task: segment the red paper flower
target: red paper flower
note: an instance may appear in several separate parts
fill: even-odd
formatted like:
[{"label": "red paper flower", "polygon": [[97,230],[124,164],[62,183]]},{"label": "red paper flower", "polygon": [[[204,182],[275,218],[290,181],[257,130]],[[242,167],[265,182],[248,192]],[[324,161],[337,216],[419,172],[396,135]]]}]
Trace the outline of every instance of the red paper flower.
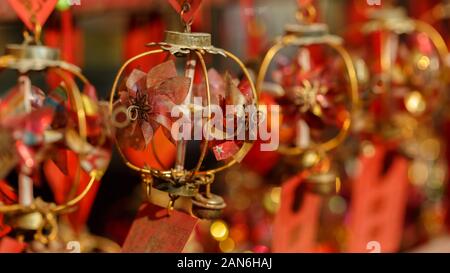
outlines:
[{"label": "red paper flower", "polygon": [[333,87],[330,75],[335,75],[337,72],[322,65],[316,65],[307,68],[303,67],[301,63],[297,62],[290,63],[282,60],[279,63],[279,68],[273,73],[273,77],[276,82],[284,91],[284,96],[296,107],[295,112],[299,111],[303,114],[309,112],[314,114],[319,117],[322,116],[322,109],[331,107],[330,106],[329,98],[327,98],[328,93]]},{"label": "red paper flower", "polygon": [[117,133],[118,141],[122,144],[141,150],[145,148],[158,128],[162,126],[166,133],[170,132],[173,119],[171,116],[171,112],[174,107],[183,103],[188,93],[191,82],[190,78],[177,76],[176,68],[173,61],[168,61],[151,69],[147,74],[137,69],[133,70],[126,81],[125,90],[119,91],[120,99],[115,107],[125,107],[127,118],[131,122],[124,128],[118,128]]}]

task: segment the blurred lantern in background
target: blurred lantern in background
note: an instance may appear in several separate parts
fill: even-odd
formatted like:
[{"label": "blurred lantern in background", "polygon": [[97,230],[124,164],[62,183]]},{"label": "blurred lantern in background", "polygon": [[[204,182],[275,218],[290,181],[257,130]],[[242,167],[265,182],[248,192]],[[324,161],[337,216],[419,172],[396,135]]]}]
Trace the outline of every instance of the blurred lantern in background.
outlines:
[{"label": "blurred lantern in background", "polygon": [[[188,139],[175,139],[171,131],[178,117],[171,117],[172,110],[183,105],[187,110],[185,119],[191,120],[195,111],[205,111],[209,113],[204,121],[211,121],[211,106],[256,106],[256,97],[255,90],[246,69],[238,58],[227,51],[211,46],[211,35],[204,33],[190,33],[191,21],[187,21],[185,32],[166,31],[166,41],[159,43],[152,43],[148,46],[156,48],[128,60],[120,70],[113,87],[110,105],[116,127],[118,149],[129,148],[141,150],[152,144],[155,135],[159,131],[163,132],[176,148],[176,162],[172,169],[159,161],[159,166],[135,166],[123,154],[128,166],[142,173],[147,186],[169,193],[174,201],[179,196],[192,198],[195,209],[193,213],[207,213],[201,217],[209,218],[209,211],[214,219],[220,209],[208,211],[209,202],[217,202],[221,198],[210,193],[210,185],[213,181],[215,173],[231,166],[243,158],[251,146],[252,141],[226,140],[215,138],[209,141],[201,134],[200,154],[194,168],[189,171],[186,167],[186,151]],[[240,82],[227,71],[222,75],[214,69],[207,69],[204,55],[227,57],[234,62],[245,76]],[[134,61],[155,54],[162,54],[167,60],[151,68],[147,73],[134,69],[119,86],[119,82],[126,67]],[[219,166],[209,169],[203,164],[204,157],[213,155]],[[184,76],[178,75],[176,66],[181,58],[186,58]],[[181,7],[180,13],[189,12],[190,6],[186,4]],[[158,159],[159,149],[154,149],[154,157]],[[200,98],[202,104],[195,104],[194,98]],[[120,100],[114,101],[117,92],[120,96]],[[194,129],[194,127],[186,133],[190,136]],[[217,204],[220,208],[225,204],[221,201]],[[215,132],[214,136],[219,136],[219,132]],[[190,160],[195,156],[189,156]]]},{"label": "blurred lantern in background", "polygon": [[333,165],[332,157],[329,152],[338,147],[346,138],[349,132],[351,123],[351,114],[358,101],[358,87],[355,69],[349,54],[343,46],[341,37],[329,34],[327,24],[316,23],[317,11],[312,1],[299,1],[299,8],[296,16],[299,23],[286,26],[284,35],[276,40],[263,59],[257,80],[257,90],[266,96],[272,97],[281,108],[280,131],[280,146],[277,152],[284,156],[283,161],[286,166],[279,182],[291,176],[288,182],[282,184],[281,189],[273,188],[270,192],[279,192],[276,199],[279,207],[275,217],[272,242],[273,251],[279,252],[318,251],[318,224],[322,201],[319,195],[333,195],[340,189],[340,180]]},{"label": "blurred lantern in background", "polygon": [[[108,116],[107,109],[98,102],[95,90],[77,66],[61,60],[59,50],[42,45],[40,38],[42,26],[56,5],[56,1],[48,1],[42,7],[34,3],[30,9],[24,7],[22,2],[10,1],[12,6],[29,30],[24,32],[24,42],[19,45],[7,45],[6,54],[0,57],[0,66],[2,70],[12,70],[18,73],[17,82],[0,101],[1,155],[2,166],[1,177],[13,185],[17,177],[18,195],[12,194],[12,189],[5,184],[0,191],[7,199],[1,198],[0,209],[5,224],[9,229],[8,236],[27,249],[17,248],[18,251],[42,252],[49,251],[66,251],[58,220],[58,216],[70,212],[77,207],[90,191],[95,183],[101,178],[108,165],[111,155],[110,129],[107,122]],[[44,186],[45,181],[54,193],[54,202],[44,201],[42,197],[36,197],[35,193]],[[41,83],[49,74],[59,83],[53,88]]]},{"label": "blurred lantern in background", "polygon": [[[362,201],[358,204],[352,204],[352,219],[358,221],[354,215],[363,206],[367,207],[363,222],[376,216],[380,219],[367,226],[367,237],[360,242],[372,239],[385,246],[384,251],[399,251],[403,227],[414,229],[415,238],[423,237],[421,224],[428,225],[409,215],[421,215],[430,210],[436,211],[434,206],[442,197],[442,191],[447,169],[443,157],[443,144],[438,132],[443,120],[442,110],[446,100],[447,78],[447,69],[445,65],[447,50],[444,40],[434,28],[426,23],[408,17],[403,9],[387,5],[382,9],[368,13],[368,21],[351,30],[352,34],[357,28],[361,39],[352,46],[360,86],[363,107],[355,114],[354,133],[363,141],[360,147],[361,155],[359,167],[353,170],[359,174],[379,163],[367,163],[378,158],[385,166],[379,170],[380,179],[390,181],[382,184],[376,183],[370,186],[366,178],[355,175],[352,198]],[[368,210],[372,203],[365,200],[375,198],[384,206],[378,210]],[[366,245],[350,243],[350,251],[366,251]],[[352,224],[350,230],[353,238],[359,237],[352,233],[363,230],[359,224]],[[404,237],[408,245],[402,246],[408,248],[420,240]],[[398,188],[404,181],[404,176],[411,186]],[[389,187],[389,182],[392,189],[383,191],[382,187]],[[405,200],[396,204],[389,201]],[[401,162],[406,162],[407,167],[403,168]],[[376,232],[372,231],[374,227],[380,227]],[[397,191],[393,194],[393,187],[397,187]],[[392,175],[398,179],[389,180]],[[383,220],[390,224],[383,225]]]},{"label": "blurred lantern in background", "polygon": [[[355,69],[349,54],[342,45],[342,38],[329,34],[326,24],[315,23],[317,11],[311,3],[300,3],[299,9],[297,13],[298,24],[287,25],[285,35],[277,39],[276,43],[267,53],[262,63],[257,82],[257,90],[273,97],[282,108],[282,117],[280,128],[280,147],[278,151],[297,167],[294,172],[304,169],[310,169],[326,161],[326,152],[331,151],[344,141],[350,129],[350,115],[358,99],[358,94]],[[322,170],[314,173],[320,176],[324,172],[331,172],[330,165]],[[316,189],[320,191],[319,183]],[[331,184],[336,185],[334,179]]]}]

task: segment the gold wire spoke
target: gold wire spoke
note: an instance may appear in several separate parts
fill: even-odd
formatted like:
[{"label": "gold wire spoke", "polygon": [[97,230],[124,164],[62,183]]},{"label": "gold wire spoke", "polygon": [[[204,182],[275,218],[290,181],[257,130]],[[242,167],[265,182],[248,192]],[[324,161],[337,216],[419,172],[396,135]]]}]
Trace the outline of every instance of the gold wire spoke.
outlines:
[{"label": "gold wire spoke", "polygon": [[[114,99],[117,92],[118,85],[124,71],[132,62],[150,55],[166,52],[166,49],[158,49],[142,53],[130,59],[122,65],[114,81],[110,96],[109,107],[110,113],[113,113]],[[235,164],[237,160],[233,159],[225,165],[211,170],[199,171],[206,156],[208,147],[207,146],[208,140],[205,140],[198,162],[193,170],[186,170],[187,174],[191,177],[198,175],[212,174],[228,168]],[[148,168],[142,168],[135,165],[128,160],[114,135],[117,149],[127,167],[139,172],[147,174],[154,174],[158,176],[172,176],[172,170],[157,170],[150,167]],[[208,104],[208,117],[211,118],[211,96],[206,64],[203,56],[204,52],[201,50],[193,50],[195,53],[197,58],[200,62],[203,74],[205,79],[206,93]],[[250,84],[255,103],[257,106],[258,98],[257,93],[249,72],[241,61],[234,55],[224,50],[223,51],[228,57],[237,63]],[[237,158],[242,158],[246,155],[253,145],[253,142],[245,142],[235,156]]]},{"label": "gold wire spoke", "polygon": [[[210,87],[207,68],[203,57],[201,52],[197,50],[193,51],[195,52],[197,57],[200,62],[203,73],[204,74],[207,100],[207,118],[208,116],[207,125],[209,126],[209,122],[211,119],[211,96]],[[192,173],[191,177],[197,173],[200,169],[207,153],[209,141],[207,138],[203,143],[203,147],[202,148],[200,157],[196,166],[192,172]],[[208,133],[209,131],[209,127],[208,128]]]},{"label": "gold wire spoke", "polygon": [[[98,170],[94,169],[89,173],[90,179],[88,184],[78,196],[76,196],[62,205],[57,206],[53,211],[56,212],[60,212],[65,210],[76,205],[85,198],[90,191],[96,181],[100,180],[104,173],[104,170]],[[75,82],[72,80],[75,92],[73,92],[74,98],[77,102],[77,115],[81,125],[79,125],[80,129],[80,135],[83,141],[84,139],[83,145],[87,144],[87,132],[86,117],[85,106],[82,99],[81,93],[78,88]],[[85,85],[89,85],[91,84],[87,78],[78,70],[70,69],[70,66],[66,68],[65,67],[60,69],[67,72],[72,74],[76,77]],[[79,161],[80,163],[77,171],[78,183],[81,178],[81,162],[83,155],[79,155]],[[74,184],[73,188],[78,185]],[[83,129],[81,128],[83,125]]]}]

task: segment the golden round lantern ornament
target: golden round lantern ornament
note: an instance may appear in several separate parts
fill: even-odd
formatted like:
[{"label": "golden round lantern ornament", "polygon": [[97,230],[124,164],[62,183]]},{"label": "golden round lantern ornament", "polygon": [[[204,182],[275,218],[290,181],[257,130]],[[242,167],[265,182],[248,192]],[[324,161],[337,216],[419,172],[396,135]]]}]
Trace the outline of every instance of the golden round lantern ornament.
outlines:
[{"label": "golden round lantern ornament", "polygon": [[[95,90],[77,66],[61,60],[59,50],[45,46],[40,43],[40,27],[37,28],[33,36],[25,32],[25,41],[21,44],[6,45],[5,55],[0,56],[0,71],[13,75],[8,80],[17,78],[16,83],[0,100],[0,179],[0,212],[4,217],[4,224],[11,228],[10,236],[29,245],[27,251],[64,251],[66,247],[59,244],[58,227],[58,216],[73,211],[78,203],[87,195],[95,182],[101,178],[110,160],[112,143],[108,134],[107,105],[101,106],[97,99]],[[44,172],[43,163],[51,163],[71,179],[70,185],[63,185],[65,181],[58,181],[48,173]],[[55,196],[54,201],[48,201],[39,195],[44,182],[48,184]],[[76,194],[82,176],[90,178],[87,186]],[[57,197],[57,191],[61,192],[61,186],[71,189],[69,194]],[[69,165],[68,157],[69,153],[76,158],[76,164]],[[12,185],[17,185],[17,193]],[[48,81],[51,76],[52,82]]]},{"label": "golden round lantern ornament", "polygon": [[[223,198],[210,192],[215,174],[228,168],[242,160],[252,146],[254,140],[248,137],[249,126],[245,126],[249,120],[257,118],[258,114],[248,109],[256,110],[257,98],[255,87],[246,68],[236,56],[226,50],[215,47],[211,44],[211,34],[190,32],[190,22],[185,23],[185,32],[166,31],[164,42],[147,44],[152,49],[126,61],[120,69],[113,85],[110,100],[110,108],[115,129],[116,145],[128,167],[140,173],[148,200],[162,206],[168,206],[169,211],[177,207],[174,202],[179,199],[180,208],[199,218],[212,219],[219,217],[225,206]],[[148,149],[152,147],[150,156],[156,164],[152,166],[148,164],[141,166],[132,162],[127,155],[127,151]],[[175,158],[173,164],[166,165],[160,157],[170,151],[158,148],[158,134],[171,142],[174,148]],[[144,59],[155,60],[157,64],[146,73],[136,68],[126,75],[127,70],[135,61]],[[226,61],[242,78],[237,78],[228,70],[220,73],[217,68],[208,68],[208,60]],[[180,16],[189,11],[190,7],[188,3],[182,7]],[[228,107],[235,111],[226,111]]]}]

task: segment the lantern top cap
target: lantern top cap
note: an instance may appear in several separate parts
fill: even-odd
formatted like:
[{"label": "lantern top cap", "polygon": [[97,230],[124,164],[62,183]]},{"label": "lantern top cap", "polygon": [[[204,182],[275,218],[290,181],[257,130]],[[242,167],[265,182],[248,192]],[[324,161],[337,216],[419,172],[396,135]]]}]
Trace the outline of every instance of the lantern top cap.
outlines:
[{"label": "lantern top cap", "polygon": [[392,19],[398,20],[402,20],[407,18],[407,14],[405,10],[405,9],[398,7],[396,8],[391,8],[376,10],[372,11],[369,15],[370,18],[376,20],[394,20]]},{"label": "lantern top cap", "polygon": [[325,24],[315,23],[313,24],[289,24],[285,26],[285,33],[286,35],[307,36],[322,36],[328,34],[329,32],[328,26]]},{"label": "lantern top cap", "polygon": [[406,11],[402,8],[388,8],[383,10],[377,10],[370,13],[370,20],[363,25],[362,30],[363,33],[371,33],[383,29],[388,30],[394,32],[398,34],[404,34],[413,32],[416,28],[415,21],[408,16]]},{"label": "lantern top cap", "polygon": [[18,59],[34,59],[39,60],[56,61],[60,60],[60,52],[58,49],[40,45],[13,44],[10,44],[6,46],[5,54],[11,55]]},{"label": "lantern top cap", "polygon": [[165,40],[164,42],[168,44],[177,45],[185,47],[210,47],[211,45],[211,35],[208,33],[192,33],[182,32],[170,31],[166,31],[165,34]]}]

